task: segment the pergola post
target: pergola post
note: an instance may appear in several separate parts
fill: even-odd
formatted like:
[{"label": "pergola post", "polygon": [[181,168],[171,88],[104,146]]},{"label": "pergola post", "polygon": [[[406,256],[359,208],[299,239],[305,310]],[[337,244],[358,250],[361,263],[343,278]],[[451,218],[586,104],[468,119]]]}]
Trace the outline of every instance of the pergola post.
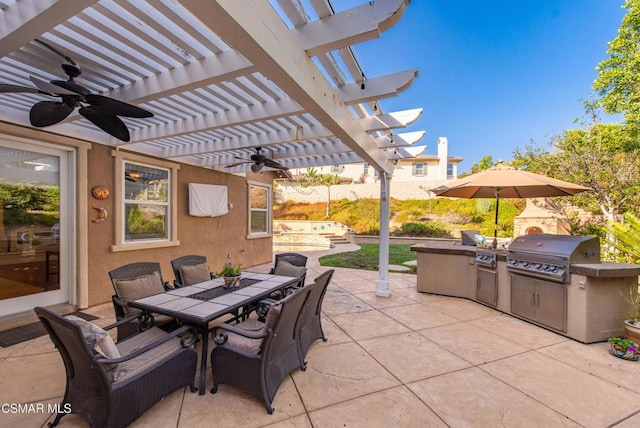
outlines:
[{"label": "pergola post", "polygon": [[390,194],[390,183],[391,175],[384,172],[380,172],[380,220],[379,243],[379,276],[376,289],[376,296],[385,297],[390,297],[389,280],[389,238]]}]

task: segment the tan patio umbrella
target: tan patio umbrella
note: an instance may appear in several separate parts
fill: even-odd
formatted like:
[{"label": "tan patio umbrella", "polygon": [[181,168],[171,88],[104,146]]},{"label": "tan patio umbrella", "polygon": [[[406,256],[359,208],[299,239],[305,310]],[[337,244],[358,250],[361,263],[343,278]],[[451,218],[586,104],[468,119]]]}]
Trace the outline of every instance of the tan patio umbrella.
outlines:
[{"label": "tan patio umbrella", "polygon": [[497,247],[497,231],[499,198],[523,198],[571,196],[584,191],[592,190],[591,188],[559,180],[542,175],[516,169],[499,162],[494,167],[453,181],[448,184],[429,190],[438,196],[465,198],[496,198],[496,204],[493,247]]}]

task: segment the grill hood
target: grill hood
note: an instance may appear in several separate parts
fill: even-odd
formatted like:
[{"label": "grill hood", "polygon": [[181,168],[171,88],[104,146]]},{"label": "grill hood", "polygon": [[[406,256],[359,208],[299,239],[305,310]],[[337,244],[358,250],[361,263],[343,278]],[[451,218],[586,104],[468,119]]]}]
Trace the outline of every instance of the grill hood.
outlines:
[{"label": "grill hood", "polygon": [[549,255],[558,256],[570,263],[600,263],[600,242],[598,237],[592,236],[578,236],[545,234],[530,234],[515,238],[509,246],[508,253],[513,256],[518,255],[521,259],[525,254],[535,258],[536,255]]}]

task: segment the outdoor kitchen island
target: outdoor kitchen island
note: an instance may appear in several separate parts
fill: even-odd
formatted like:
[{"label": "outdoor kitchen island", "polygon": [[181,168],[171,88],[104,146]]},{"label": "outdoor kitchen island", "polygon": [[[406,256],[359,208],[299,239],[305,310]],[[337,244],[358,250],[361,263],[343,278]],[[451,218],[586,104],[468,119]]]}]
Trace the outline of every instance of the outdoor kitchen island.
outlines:
[{"label": "outdoor kitchen island", "polygon": [[413,245],[411,249],[417,253],[417,291],[422,292],[470,299],[541,326],[584,343],[604,341],[613,336],[624,335],[624,323],[629,307],[621,295],[633,284],[638,284],[640,265],[619,263],[599,262],[587,263],[572,263],[566,266],[565,281],[547,280],[542,275],[534,276],[521,275],[507,267],[507,249],[500,248],[491,250],[461,245],[459,241],[442,240]]}]

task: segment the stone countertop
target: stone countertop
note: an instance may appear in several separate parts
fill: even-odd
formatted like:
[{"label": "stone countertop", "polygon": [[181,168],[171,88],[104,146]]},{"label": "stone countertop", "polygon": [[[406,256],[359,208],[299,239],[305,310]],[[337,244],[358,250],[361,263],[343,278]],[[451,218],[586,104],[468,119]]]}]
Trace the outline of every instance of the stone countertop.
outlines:
[{"label": "stone countertop", "polygon": [[600,277],[604,278],[611,277],[628,277],[640,275],[640,265],[623,263],[605,262],[600,263],[580,264],[573,264],[569,267],[571,273],[579,274],[592,277]]},{"label": "stone countertop", "polygon": [[[600,263],[578,264],[572,264],[570,267],[570,273],[581,274],[586,276],[606,278],[640,276],[640,265],[636,264],[632,264],[608,262],[602,262]],[[497,261],[506,261],[506,249],[499,249],[495,250],[487,249],[482,249],[472,246],[466,246],[462,245],[458,242],[444,240],[440,242],[432,242],[413,245],[410,250],[420,253],[425,253],[444,254],[475,257],[477,250],[488,251],[495,251]]]},{"label": "stone countertop", "polygon": [[458,241],[446,241],[444,240],[440,242],[432,242],[421,244],[412,245],[411,250],[416,252],[444,254],[470,256],[475,257],[477,250],[488,251],[495,251],[497,255],[497,259],[502,261],[506,260],[506,249],[497,249],[495,250],[491,249],[479,248],[475,246],[463,245]]}]

